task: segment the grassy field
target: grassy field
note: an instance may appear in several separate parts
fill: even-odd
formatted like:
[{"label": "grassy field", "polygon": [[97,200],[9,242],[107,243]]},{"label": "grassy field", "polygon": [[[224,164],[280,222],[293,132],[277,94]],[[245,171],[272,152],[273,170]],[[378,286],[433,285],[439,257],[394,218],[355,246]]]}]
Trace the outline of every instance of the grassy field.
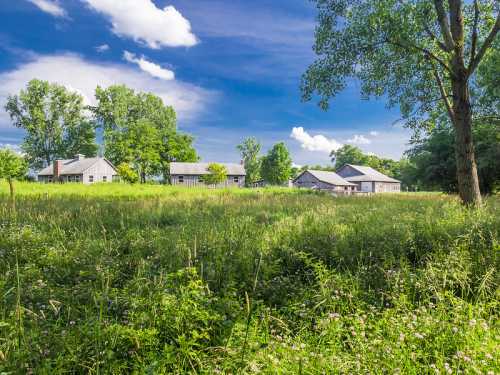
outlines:
[{"label": "grassy field", "polygon": [[161,186],[17,184],[18,195],[15,209],[9,204],[6,184],[0,183],[0,374],[106,373],[167,374],[173,373],[356,374],[498,374],[500,370],[499,281],[500,198],[489,198],[481,210],[466,210],[456,198],[437,194],[407,194],[335,199],[327,195],[278,189],[250,190],[186,190]]}]

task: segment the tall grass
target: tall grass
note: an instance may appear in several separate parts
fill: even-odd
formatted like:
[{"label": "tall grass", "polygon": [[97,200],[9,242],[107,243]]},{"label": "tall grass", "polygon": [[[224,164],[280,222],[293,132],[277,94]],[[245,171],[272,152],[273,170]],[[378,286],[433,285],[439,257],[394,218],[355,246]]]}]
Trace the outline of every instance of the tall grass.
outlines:
[{"label": "tall grass", "polygon": [[0,370],[9,373],[320,373],[495,373],[499,372],[498,261],[500,222],[500,200],[492,196],[481,210],[464,209],[455,198],[438,194],[407,194],[335,199],[327,195],[284,189],[188,190],[157,185],[135,186],[112,184],[94,186],[19,184],[15,212],[9,204],[6,186],[0,183]]}]

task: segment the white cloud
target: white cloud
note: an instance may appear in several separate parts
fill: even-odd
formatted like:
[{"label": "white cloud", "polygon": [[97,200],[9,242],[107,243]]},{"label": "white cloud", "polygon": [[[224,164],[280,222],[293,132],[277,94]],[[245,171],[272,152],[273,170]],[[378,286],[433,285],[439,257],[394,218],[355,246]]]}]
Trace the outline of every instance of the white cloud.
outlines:
[{"label": "white cloud", "polygon": [[354,135],[352,138],[347,140],[346,143],[356,144],[360,145],[364,144],[363,145],[371,144],[372,141],[364,136],[365,135]]},{"label": "white cloud", "polygon": [[27,0],[37,6],[39,9],[45,12],[50,14],[55,17],[66,17],[67,15],[66,11],[61,7],[57,1],[47,0]]},{"label": "white cloud", "polygon": [[141,70],[149,74],[154,77],[165,80],[173,80],[175,77],[174,72],[170,70],[162,68],[162,67],[156,64],[146,60],[144,57],[137,58],[136,55],[125,50],[122,57],[127,61],[138,65]]},{"label": "white cloud", "polygon": [[104,44],[100,45],[96,47],[95,48],[97,52],[102,53],[108,51],[110,48],[111,47],[107,44]]},{"label": "white cloud", "polygon": [[323,135],[318,135],[312,136],[303,129],[303,127],[294,127],[291,132],[290,137],[296,140],[301,143],[301,148],[311,151],[317,151],[327,153],[329,154],[332,150],[336,150],[343,146],[342,144],[334,139],[329,139]]},{"label": "white cloud", "polygon": [[369,135],[370,133],[370,135],[375,137],[379,135],[379,132],[375,131],[370,131]]},{"label": "white cloud", "polygon": [[174,6],[168,6],[163,9],[157,8],[155,4],[150,0],[83,0],[93,9],[98,12],[102,13],[109,17],[112,24],[112,31],[117,35],[124,37],[129,37],[137,41],[144,43],[151,48],[156,49],[163,47],[194,46],[197,42],[197,37],[192,33],[190,23]]},{"label": "white cloud", "polygon": [[[0,108],[3,109],[8,94],[16,94],[25,87],[28,81],[35,78],[56,82],[65,86],[74,91],[81,93],[88,102],[95,103],[94,94],[96,86],[107,87],[114,84],[123,84],[138,91],[151,92],[159,96],[166,105],[172,105],[180,119],[188,119],[196,117],[218,94],[188,83],[177,81],[167,81],[154,79],[147,74],[121,64],[100,64],[84,60],[80,56],[72,54],[38,56],[32,61],[18,67],[17,69],[0,74]],[[6,112],[0,109],[0,127],[10,126],[10,121]]]}]

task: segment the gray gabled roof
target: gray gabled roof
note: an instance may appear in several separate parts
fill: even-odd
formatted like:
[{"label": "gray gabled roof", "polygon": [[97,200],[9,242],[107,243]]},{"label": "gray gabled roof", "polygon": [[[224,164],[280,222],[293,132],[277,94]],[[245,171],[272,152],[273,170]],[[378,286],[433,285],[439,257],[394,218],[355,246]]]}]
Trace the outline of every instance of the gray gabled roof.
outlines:
[{"label": "gray gabled roof", "polygon": [[295,178],[294,182],[303,174],[307,172],[312,175],[320,181],[331,185],[340,186],[352,186],[356,184],[351,183],[334,172],[329,171],[311,170],[307,170],[302,172],[299,176]]},{"label": "gray gabled roof", "polygon": [[345,177],[346,180],[353,182],[368,182],[372,181],[377,182],[383,182],[400,183],[400,181],[385,175],[372,168],[368,166],[363,166],[347,164],[342,167],[339,171],[343,169],[345,166],[349,166],[354,169],[360,173],[360,175],[348,177]]},{"label": "gray gabled roof", "polygon": [[[104,160],[111,166],[116,169],[107,159],[98,157],[93,158],[87,158],[77,159],[79,158],[62,160],[62,167],[59,175],[71,175],[82,174],[88,169],[100,160]],[[39,176],[53,176],[53,164],[51,164],[38,172]]]},{"label": "gray gabled roof", "polygon": [[[183,162],[171,162],[170,165],[170,175],[206,175],[210,173],[208,170],[209,165],[214,163],[205,163],[197,162],[193,163]],[[243,165],[234,163],[216,163],[224,166],[227,171],[227,175],[238,176],[245,176],[246,174],[245,170]]]}]

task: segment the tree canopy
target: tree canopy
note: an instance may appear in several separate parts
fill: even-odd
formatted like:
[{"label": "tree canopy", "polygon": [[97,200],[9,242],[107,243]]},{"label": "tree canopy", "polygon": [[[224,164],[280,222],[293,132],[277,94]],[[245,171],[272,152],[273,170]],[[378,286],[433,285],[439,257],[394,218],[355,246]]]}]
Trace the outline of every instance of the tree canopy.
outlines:
[{"label": "tree canopy", "polygon": [[203,180],[205,184],[210,185],[216,185],[224,182],[227,178],[227,170],[225,166],[217,163],[211,163],[208,167],[209,174],[205,175],[204,174]]},{"label": "tree canopy", "polygon": [[20,179],[25,177],[28,171],[28,166],[26,161],[23,157],[8,149],[0,149],[0,178],[4,178],[8,181],[10,189],[10,194],[11,198],[14,198],[14,179]]},{"label": "tree canopy", "polygon": [[174,161],[191,162],[199,159],[192,145],[193,139],[190,135],[178,133],[176,129],[176,115],[173,107],[164,105],[161,98],[152,94],[137,92],[123,85],[115,85],[104,89],[97,86],[96,93],[97,105],[91,108],[96,121],[103,129],[105,156],[116,165],[125,163],[133,168],[140,177],[141,182],[145,182],[147,176],[162,175],[166,181],[168,180],[169,168],[170,163]]},{"label": "tree canopy", "polygon": [[272,147],[267,154],[267,155],[262,158],[261,174],[263,179],[270,184],[275,185],[282,185],[288,182],[291,176],[292,170],[292,160],[286,146],[283,142],[279,142]]},{"label": "tree canopy", "polygon": [[57,158],[70,158],[79,153],[89,156],[95,156],[98,148],[95,139],[95,128],[93,124],[85,119],[83,99],[81,95],[62,86],[33,78],[19,94],[9,96],[5,108],[13,121],[13,125],[26,131],[25,139],[21,146],[31,166],[38,167],[49,164]]},{"label": "tree canopy", "polygon": [[237,148],[240,152],[242,157],[246,173],[246,177],[245,181],[247,186],[250,186],[261,179],[260,168],[261,170],[261,161],[259,157],[259,154],[261,150],[261,144],[257,139],[253,137],[245,138],[242,143],[237,146]]},{"label": "tree canopy", "polygon": [[434,125],[435,113],[445,113],[455,129],[455,153],[459,191],[464,203],[481,203],[472,136],[473,101],[477,85],[475,73],[484,58],[488,59],[500,28],[500,18],[497,1],[477,0],[464,3],[460,0],[419,0],[415,1],[383,0],[378,1],[364,0],[315,0],[319,11],[319,25],[316,31],[316,41],[314,49],[319,58],[309,68],[303,77],[302,88],[304,99],[309,100],[317,93],[320,98],[320,106],[326,110],[330,99],[344,89],[351,78],[361,81],[361,92],[363,97],[386,97],[390,106],[398,104],[407,126],[415,129]]}]

